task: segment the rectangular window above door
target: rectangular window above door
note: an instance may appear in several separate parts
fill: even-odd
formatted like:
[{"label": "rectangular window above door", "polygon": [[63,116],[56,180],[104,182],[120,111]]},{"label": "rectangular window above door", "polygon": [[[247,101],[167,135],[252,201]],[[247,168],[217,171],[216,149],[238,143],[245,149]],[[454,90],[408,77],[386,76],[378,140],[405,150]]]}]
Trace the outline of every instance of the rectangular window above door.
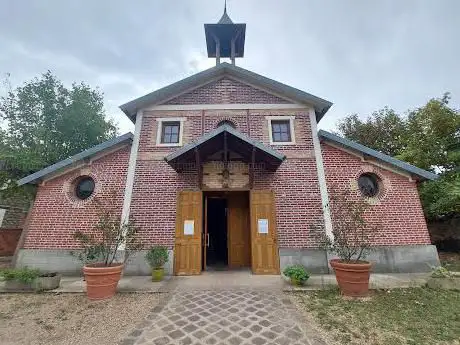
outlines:
[{"label": "rectangular window above door", "polygon": [[291,145],[295,144],[294,125],[294,116],[267,116],[268,123],[270,144],[273,145]]},{"label": "rectangular window above door", "polygon": [[185,118],[157,118],[158,125],[156,145],[159,146],[182,146],[183,127],[184,127]]}]

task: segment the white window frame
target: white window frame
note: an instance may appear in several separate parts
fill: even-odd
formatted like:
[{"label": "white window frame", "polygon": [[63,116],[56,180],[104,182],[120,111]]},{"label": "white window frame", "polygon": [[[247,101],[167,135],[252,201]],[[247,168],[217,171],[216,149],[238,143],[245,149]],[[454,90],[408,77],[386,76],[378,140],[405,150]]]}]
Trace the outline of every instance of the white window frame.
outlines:
[{"label": "white window frame", "polygon": [[[270,145],[294,145],[296,144],[295,137],[295,132],[294,128],[295,116],[283,115],[279,115],[281,116],[265,116],[268,121],[268,126]],[[291,141],[287,142],[279,142],[273,141],[272,124],[273,119],[274,120],[289,120],[289,125]]]},{"label": "white window frame", "polygon": [[[158,122],[157,129],[156,146],[163,147],[178,147],[183,145],[183,138],[184,124],[187,118],[183,117],[168,117],[166,118],[157,118],[156,121]],[[178,122],[180,123],[179,134],[179,142],[177,143],[162,143],[161,140],[162,130],[164,121],[165,122]]]},{"label": "white window frame", "polygon": [[5,215],[7,210],[3,208],[0,208],[0,226],[1,228],[4,218]]}]

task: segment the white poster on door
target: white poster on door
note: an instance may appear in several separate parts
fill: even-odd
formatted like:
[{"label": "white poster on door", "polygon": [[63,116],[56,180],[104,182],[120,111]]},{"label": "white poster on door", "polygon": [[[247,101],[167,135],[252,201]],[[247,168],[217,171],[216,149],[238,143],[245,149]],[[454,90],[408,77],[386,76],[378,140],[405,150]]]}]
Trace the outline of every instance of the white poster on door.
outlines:
[{"label": "white poster on door", "polygon": [[258,233],[263,234],[268,234],[268,219],[258,219]]},{"label": "white poster on door", "polygon": [[193,235],[194,233],[194,220],[185,220],[184,223],[184,235]]}]

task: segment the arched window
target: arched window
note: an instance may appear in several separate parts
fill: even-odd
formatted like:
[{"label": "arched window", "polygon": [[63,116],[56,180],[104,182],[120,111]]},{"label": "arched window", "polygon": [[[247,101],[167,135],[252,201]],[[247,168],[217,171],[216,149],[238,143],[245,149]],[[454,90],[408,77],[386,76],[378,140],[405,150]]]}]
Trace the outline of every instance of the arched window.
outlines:
[{"label": "arched window", "polygon": [[235,123],[229,120],[224,120],[220,121],[217,125],[216,128],[224,125],[227,125],[233,128],[237,128],[236,127]]}]

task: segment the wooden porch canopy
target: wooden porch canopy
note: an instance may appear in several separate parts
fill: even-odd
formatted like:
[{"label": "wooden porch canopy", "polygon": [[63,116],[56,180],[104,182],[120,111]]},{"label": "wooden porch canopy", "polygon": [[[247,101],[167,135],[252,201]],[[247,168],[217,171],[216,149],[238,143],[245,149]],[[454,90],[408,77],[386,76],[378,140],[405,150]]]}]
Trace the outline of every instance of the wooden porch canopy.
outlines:
[{"label": "wooden porch canopy", "polygon": [[165,157],[166,162],[177,171],[181,171],[186,167],[192,165],[196,166],[200,173],[202,163],[208,160],[208,157],[218,152],[222,152],[224,169],[229,160],[229,152],[234,152],[241,156],[244,162],[249,163],[250,174],[256,165],[263,166],[264,170],[275,171],[286,157],[282,154],[263,144],[254,140],[227,124],[224,124],[213,130],[191,143],[179,149]]}]

